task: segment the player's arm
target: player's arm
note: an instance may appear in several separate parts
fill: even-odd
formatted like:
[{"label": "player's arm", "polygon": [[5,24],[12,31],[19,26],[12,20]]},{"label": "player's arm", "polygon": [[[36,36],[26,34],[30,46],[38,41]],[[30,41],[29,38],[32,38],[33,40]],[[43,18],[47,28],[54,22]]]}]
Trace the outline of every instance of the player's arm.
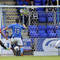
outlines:
[{"label": "player's arm", "polygon": [[14,25],[15,24],[12,24],[8,26],[3,29],[2,31],[12,28]]},{"label": "player's arm", "polygon": [[2,31],[9,29],[7,28],[9,27],[5,27]]},{"label": "player's arm", "polygon": [[27,28],[25,24],[24,23],[23,25],[26,30]]},{"label": "player's arm", "polygon": [[7,49],[2,42],[3,41],[0,41],[0,45],[5,49]]}]

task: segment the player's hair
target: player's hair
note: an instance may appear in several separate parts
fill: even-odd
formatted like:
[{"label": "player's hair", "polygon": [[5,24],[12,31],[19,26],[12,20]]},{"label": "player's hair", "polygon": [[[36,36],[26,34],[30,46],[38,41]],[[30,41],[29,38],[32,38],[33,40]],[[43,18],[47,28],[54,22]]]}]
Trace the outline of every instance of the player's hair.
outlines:
[{"label": "player's hair", "polygon": [[19,23],[19,19],[16,19],[16,23]]}]

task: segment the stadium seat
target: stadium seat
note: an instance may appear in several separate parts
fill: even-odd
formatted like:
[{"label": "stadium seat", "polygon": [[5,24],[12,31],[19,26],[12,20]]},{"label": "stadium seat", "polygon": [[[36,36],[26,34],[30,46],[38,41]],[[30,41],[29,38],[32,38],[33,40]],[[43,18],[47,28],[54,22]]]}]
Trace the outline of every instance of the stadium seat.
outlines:
[{"label": "stadium seat", "polygon": [[49,17],[53,17],[54,15],[54,13],[52,12],[48,12],[47,15]]},{"label": "stadium seat", "polygon": [[45,5],[46,0],[42,0],[42,4]]},{"label": "stadium seat", "polygon": [[44,11],[44,8],[36,8],[36,10],[37,12]]},{"label": "stadium seat", "polygon": [[48,36],[48,38],[56,38],[56,33],[49,33]]},{"label": "stadium seat", "polygon": [[20,0],[16,0],[17,4],[20,5],[27,5],[30,4],[26,1]]},{"label": "stadium seat", "polygon": [[34,4],[37,5],[42,5],[42,0],[34,0]]},{"label": "stadium seat", "polygon": [[38,37],[38,33],[37,35],[36,31],[30,31],[30,34],[29,34],[31,38],[37,38]]},{"label": "stadium seat", "polygon": [[29,3],[25,1],[24,4],[26,5],[30,4]]},{"label": "stadium seat", "polygon": [[47,30],[48,35],[50,33],[54,33],[54,30]]},{"label": "stadium seat", "polygon": [[38,30],[46,30],[46,26],[44,25],[38,25]]},{"label": "stadium seat", "polygon": [[46,17],[39,17],[38,21],[39,19],[39,22],[46,22]]},{"label": "stadium seat", "polygon": [[56,30],[57,38],[60,38],[60,30],[58,30],[60,29]]},{"label": "stadium seat", "polygon": [[55,26],[53,25],[47,25],[47,30],[50,29],[51,30],[55,28]]},{"label": "stadium seat", "polygon": [[38,37],[37,30],[37,26],[35,25],[30,25],[28,28],[29,32],[29,36],[32,38],[37,38]]},{"label": "stadium seat", "polygon": [[42,12],[38,12],[39,17],[46,17],[46,14],[43,10]]},{"label": "stadium seat", "polygon": [[38,36],[41,38],[47,38],[47,32],[46,34],[45,30],[39,30],[38,32]]},{"label": "stadium seat", "polygon": [[60,33],[60,30],[56,30],[56,33]]},{"label": "stadium seat", "polygon": [[55,38],[56,36],[56,34],[53,29],[47,29],[48,38]]},{"label": "stadium seat", "polygon": [[23,1],[19,1],[21,2],[18,2],[18,5],[23,5]]},{"label": "stadium seat", "polygon": [[41,5],[41,3],[35,3],[36,7],[37,6]]},{"label": "stadium seat", "polygon": [[41,3],[42,0],[34,0],[35,3]]},{"label": "stadium seat", "polygon": [[52,2],[56,2],[56,0],[52,0]]},{"label": "stadium seat", "polygon": [[48,17],[48,22],[53,22],[54,21],[54,17]]},{"label": "stadium seat", "polygon": [[37,26],[35,25],[31,25],[27,28],[30,30],[36,30],[37,28]]},{"label": "stadium seat", "polygon": [[41,33],[45,33],[45,30],[39,30],[38,33],[43,34]]},{"label": "stadium seat", "polygon": [[53,22],[54,20],[54,13],[52,12],[48,12],[47,14],[48,22]]},{"label": "stadium seat", "polygon": [[38,33],[38,37],[43,38],[47,38],[47,33],[40,33],[42,34]]},{"label": "stadium seat", "polygon": [[39,22],[44,22],[45,24],[46,20],[46,13],[42,11],[43,12],[38,12],[38,18]]}]

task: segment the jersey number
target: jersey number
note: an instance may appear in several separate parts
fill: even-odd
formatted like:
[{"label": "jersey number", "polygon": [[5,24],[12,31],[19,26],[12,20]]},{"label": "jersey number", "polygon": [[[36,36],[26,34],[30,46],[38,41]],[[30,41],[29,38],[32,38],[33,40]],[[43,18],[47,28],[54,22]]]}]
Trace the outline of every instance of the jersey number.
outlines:
[{"label": "jersey number", "polygon": [[15,33],[18,34],[19,34],[19,29],[15,29]]}]

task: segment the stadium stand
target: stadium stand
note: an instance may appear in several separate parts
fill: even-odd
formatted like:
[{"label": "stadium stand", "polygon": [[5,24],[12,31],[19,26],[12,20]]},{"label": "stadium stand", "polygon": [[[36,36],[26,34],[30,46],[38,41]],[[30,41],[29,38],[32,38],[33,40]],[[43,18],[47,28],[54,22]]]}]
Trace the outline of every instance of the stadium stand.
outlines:
[{"label": "stadium stand", "polygon": [[[0,0],[0,4],[5,5],[38,5],[36,6],[41,5],[57,5],[57,1],[55,0],[2,0],[4,1]],[[32,2],[33,2],[33,3],[32,4]],[[60,2],[59,3],[60,5]]]},{"label": "stadium stand", "polygon": [[48,12],[47,18],[48,16],[48,22],[53,22],[54,20],[54,13],[52,12]]},{"label": "stadium stand", "polygon": [[45,5],[46,0],[34,0],[35,5]]},{"label": "stadium stand", "polygon": [[6,19],[6,23],[7,25],[15,23],[15,21],[18,17],[19,18],[17,11],[17,9],[15,8],[3,8],[3,10],[5,13],[4,12]]},{"label": "stadium stand", "polygon": [[[37,13],[38,13],[38,19],[37,19],[38,22],[35,21],[37,20],[33,20],[36,22],[31,21],[33,22],[31,24],[33,23],[33,25],[30,25],[28,26],[28,30],[26,31],[26,35],[29,35],[30,38],[53,38],[58,37],[58,33],[55,33],[59,31],[56,31],[56,26],[54,24],[54,12],[51,11],[47,12],[43,11],[39,11],[41,9],[39,8],[38,8],[36,9]],[[6,19],[6,21],[7,25],[15,23],[15,20],[21,16],[18,15],[17,8],[5,8],[3,9],[5,12],[7,21]],[[27,34],[27,31],[28,31],[29,34]],[[35,23],[37,23],[37,24],[36,26]],[[39,9],[38,12],[37,9],[38,9]],[[25,35],[24,33],[23,35]],[[19,14],[20,14],[20,13],[19,12]],[[28,23],[28,22],[27,21],[27,23]]]},{"label": "stadium stand", "polygon": [[36,8],[36,10],[37,12],[42,11],[44,11],[44,8]]},{"label": "stadium stand", "polygon": [[37,30],[37,26],[33,25],[30,25],[29,28],[29,33],[30,37],[38,37]]},{"label": "stadium stand", "polygon": [[[35,30],[34,28],[35,28],[33,25],[31,27],[29,27],[29,33],[30,33],[30,37],[33,37],[33,38],[56,38],[57,37],[57,34],[56,34],[56,26],[54,25],[54,18],[55,18],[54,12],[53,11],[45,12],[45,10],[42,10],[40,8],[36,8],[36,10],[38,12],[38,22],[39,22],[39,24],[37,23],[38,24],[37,26],[35,25],[37,27]],[[34,35],[37,35],[37,36],[34,36]],[[43,9],[43,8],[42,8]],[[40,24],[40,25],[39,25]],[[32,28],[32,29],[31,29]]]},{"label": "stadium stand", "polygon": [[15,5],[17,3],[13,0],[2,0],[4,1],[0,0],[0,5]]},{"label": "stadium stand", "polygon": [[17,4],[20,5],[28,5],[29,3],[27,1],[23,0],[16,0]]}]

